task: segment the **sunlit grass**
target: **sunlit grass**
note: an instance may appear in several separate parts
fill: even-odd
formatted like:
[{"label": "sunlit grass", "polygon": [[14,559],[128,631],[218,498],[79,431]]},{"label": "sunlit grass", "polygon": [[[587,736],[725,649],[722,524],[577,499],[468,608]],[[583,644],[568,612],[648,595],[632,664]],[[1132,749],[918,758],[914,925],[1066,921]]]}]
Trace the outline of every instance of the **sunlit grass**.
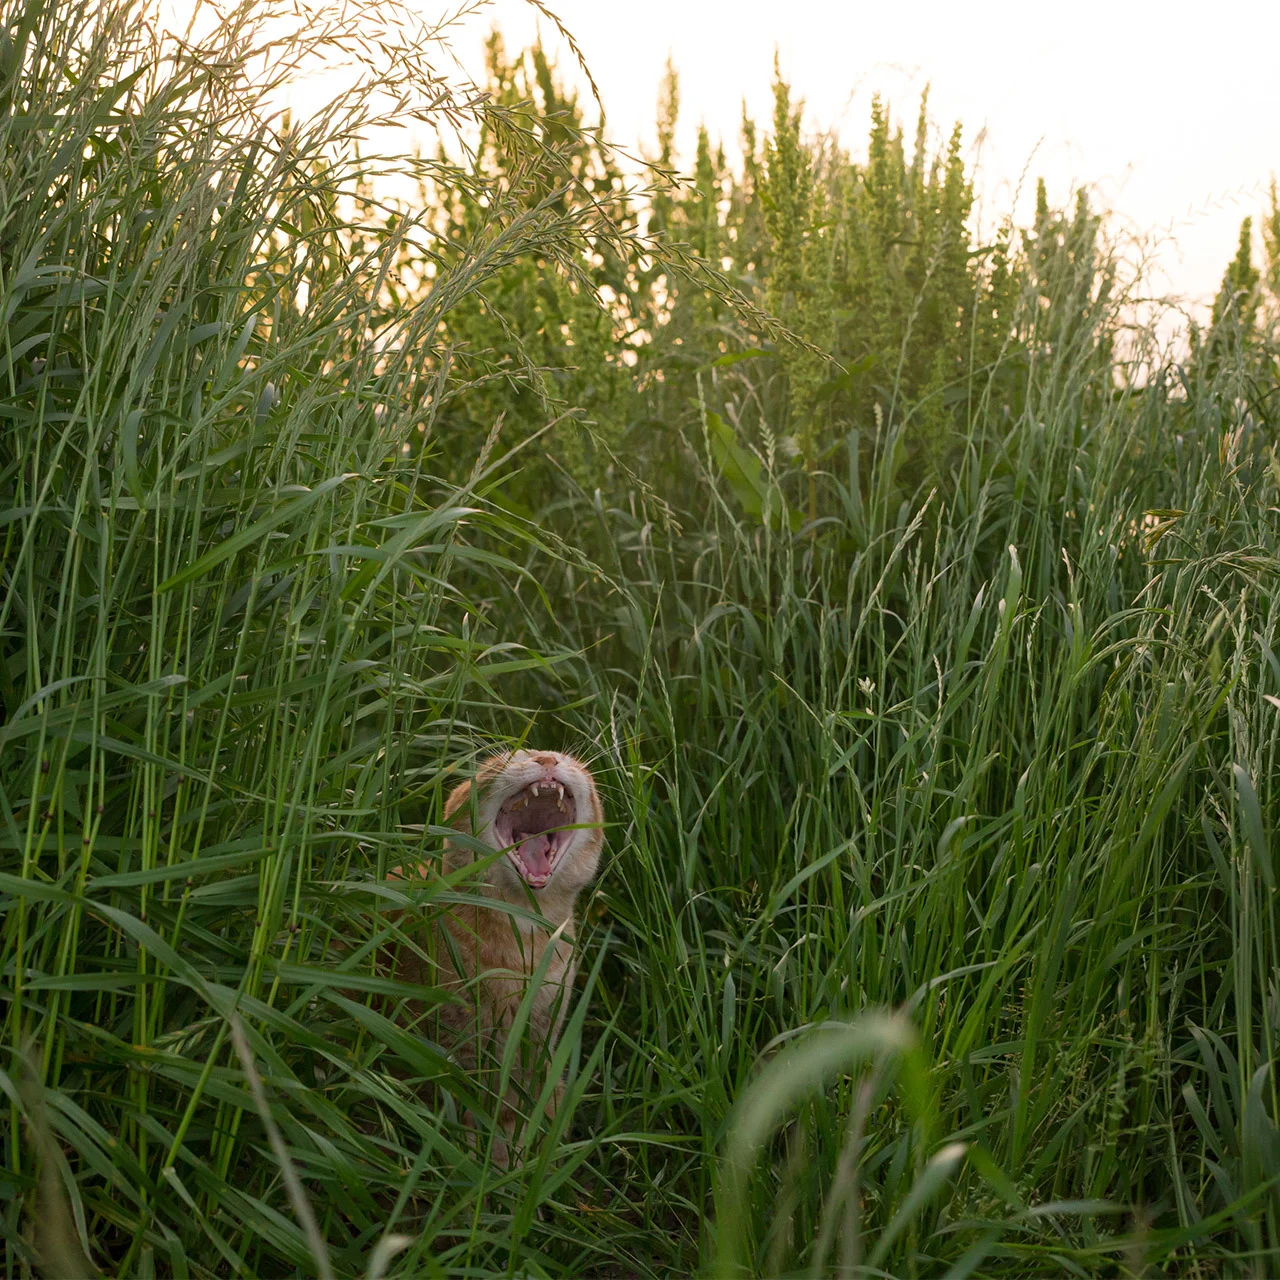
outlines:
[{"label": "sunlit grass", "polygon": [[[1022,354],[1019,412],[975,393],[967,436],[917,494],[902,487],[910,420],[854,434],[815,471],[823,518],[813,530],[750,514],[701,423],[674,477],[644,476],[653,491],[696,495],[675,521],[647,495],[549,491],[539,528],[504,505],[502,436],[459,460],[449,412],[482,384],[440,344],[441,323],[528,254],[573,271],[602,214],[521,198],[441,159],[359,155],[353,131],[408,99],[464,131],[494,105],[448,96],[423,47],[352,13],[298,27],[285,54],[362,41],[376,54],[369,79],[293,132],[268,119],[271,84],[248,80],[266,14],[229,19],[200,51],[159,60],[133,9],[30,5],[6,9],[0,283],[6,318],[3,377],[0,799],[6,1268],[95,1266],[105,1274],[978,1274],[1269,1274],[1277,1249],[1275,786],[1280,683],[1274,389],[1243,359],[1186,377],[1131,339],[1149,382],[1121,392],[1100,352],[1119,303],[1085,308],[1067,282]],[[406,991],[376,961],[451,885],[406,890],[387,870],[438,849],[441,793],[491,743],[523,736],[590,756],[610,813],[606,869],[584,908],[582,978],[554,1064],[568,1087],[556,1120],[529,1125],[522,1162],[503,1170],[489,1146],[490,1101],[402,1011]],[[433,245],[429,209],[388,218],[368,188],[375,169],[483,192],[487,216],[467,243],[437,248],[430,289],[388,291],[405,239]],[[757,477],[780,507],[797,494],[794,474],[773,485],[763,455]],[[730,373],[706,368],[707,403],[721,403]]]}]

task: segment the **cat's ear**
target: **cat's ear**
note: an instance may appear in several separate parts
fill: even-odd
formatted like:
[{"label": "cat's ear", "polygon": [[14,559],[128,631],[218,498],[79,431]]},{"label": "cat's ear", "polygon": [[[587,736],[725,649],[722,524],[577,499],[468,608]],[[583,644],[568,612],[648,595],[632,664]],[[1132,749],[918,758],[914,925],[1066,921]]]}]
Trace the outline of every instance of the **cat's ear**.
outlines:
[{"label": "cat's ear", "polygon": [[466,780],[457,785],[451,792],[445,804],[444,815],[445,821],[449,822],[459,811],[467,807],[472,784],[470,780]]}]

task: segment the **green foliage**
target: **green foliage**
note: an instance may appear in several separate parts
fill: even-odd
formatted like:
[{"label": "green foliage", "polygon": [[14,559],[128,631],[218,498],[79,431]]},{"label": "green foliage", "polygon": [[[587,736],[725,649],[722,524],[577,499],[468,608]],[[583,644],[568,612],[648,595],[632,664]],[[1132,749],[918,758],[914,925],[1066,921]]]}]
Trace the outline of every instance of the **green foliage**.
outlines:
[{"label": "green foliage", "polygon": [[511,59],[496,30],[486,45],[487,87],[496,110],[486,113],[469,173],[454,186],[424,185],[419,198],[431,211],[445,262],[469,260],[492,222],[491,205],[498,195],[533,214],[554,215],[546,243],[500,265],[504,268],[450,311],[441,334],[468,380],[487,384],[450,404],[441,425],[460,461],[474,455],[498,423],[508,444],[525,443],[554,420],[559,423],[526,460],[527,476],[506,488],[506,500],[531,514],[559,469],[589,491],[604,481],[615,459],[632,407],[626,337],[645,323],[646,307],[636,276],[637,243],[627,233],[634,221],[630,196],[614,155],[602,142],[599,129],[586,129],[576,95],[566,90],[541,45]]},{"label": "green foliage", "polygon": [[1208,329],[1192,328],[1188,378],[1200,387],[1211,388],[1216,399],[1236,398],[1248,406],[1251,416],[1273,427],[1279,422],[1273,389],[1280,367],[1280,210],[1273,181],[1268,215],[1262,222],[1262,239],[1265,262],[1260,269],[1253,264],[1253,218],[1245,218],[1241,225],[1236,255],[1229,263],[1213,305]]},{"label": "green foliage", "polygon": [[[864,160],[811,136],[780,77],[769,131],[744,120],[740,168],[702,130],[688,182],[671,184],[679,84],[663,85],[650,193],[636,193],[541,49],[514,58],[490,41],[488,100],[453,94],[433,65],[439,39],[401,13],[335,10],[314,21],[257,6],[232,15],[196,48],[159,41],[130,3],[11,3],[0,43],[0,360],[0,885],[5,1169],[0,1209],[6,1272],[213,1275],[1268,1274],[1280,1258],[1276,873],[1280,498],[1275,422],[1280,222],[1273,193],[1256,270],[1247,227],[1211,324],[1184,367],[1164,363],[1154,334],[1121,328],[1129,297],[1085,196],[976,245],[959,129],[936,146],[923,103],[911,147],[877,101]],[[554,1122],[533,1107],[520,1164],[497,1168],[488,1142],[496,1103],[413,1020],[444,993],[395,983],[378,960],[467,882],[409,890],[389,869],[439,851],[442,792],[479,752],[514,739],[570,746],[590,756],[609,806],[609,859],[580,929],[584,972],[554,1064],[568,1090]],[[376,49],[368,78],[307,123],[272,125],[273,89],[298,61]],[[365,154],[354,142],[388,103],[455,131],[434,156]],[[417,195],[384,195],[391,173]]]},{"label": "green foliage", "polygon": [[1237,253],[1227,269],[1213,308],[1211,325],[1216,329],[1226,322],[1229,314],[1233,314],[1236,326],[1245,335],[1252,331],[1258,304],[1257,291],[1261,274],[1252,264],[1252,218],[1246,217],[1241,224]]},{"label": "green foliage", "polygon": [[[1019,358],[1051,341],[1036,296],[1057,297],[1078,259],[1085,287],[1098,290],[1089,309],[1064,294],[1057,309],[1100,341],[1108,297],[1094,252],[1097,221],[1082,206],[1069,247],[1049,214],[1015,251],[1011,227],[1002,227],[991,245],[974,250],[969,229],[973,190],[964,166],[959,125],[932,156],[927,101],[922,101],[911,154],[881,101],[873,101],[867,160],[860,163],[827,138],[807,139],[788,85],[776,78],[773,129],[761,142],[753,123],[744,121],[742,173],[729,175],[701,136],[692,180],[661,224],[669,240],[678,237],[725,269],[730,283],[785,325],[783,334],[770,333],[698,281],[669,276],[670,320],[640,358],[653,420],[697,436],[697,415],[706,401],[753,446],[815,531],[819,517],[832,517],[837,496],[823,474],[852,437],[879,441],[893,434],[900,444],[891,465],[906,498],[915,487],[945,474],[985,421],[980,405],[990,397],[1016,409],[1025,374]],[[724,359],[744,350],[763,350],[770,360],[721,375]]]},{"label": "green foliage", "polygon": [[1236,256],[1229,264],[1214,302],[1209,329],[1202,335],[1196,327],[1192,331],[1192,360],[1190,366],[1193,375],[1210,382],[1219,381],[1224,373],[1240,376],[1256,357],[1255,328],[1260,299],[1258,291],[1261,275],[1252,264],[1252,218],[1245,218],[1241,226]]},{"label": "green foliage", "polygon": [[[437,468],[447,407],[485,385],[450,362],[440,326],[515,260],[575,256],[580,215],[494,187],[468,242],[434,258],[430,289],[407,291],[397,274],[432,241],[424,211],[372,218],[374,178],[389,171],[474,194],[471,177],[443,160],[362,156],[346,139],[349,121],[375,125],[377,102],[427,103],[464,124],[473,108],[450,96],[423,60],[434,40],[399,13],[378,33],[355,11],[272,31],[277,79],[249,79],[267,25],[288,13],[241,10],[196,50],[155,42],[138,9],[90,3],[75,9],[31,5],[4,13],[14,43],[2,120],[5,344],[1,644],[5,714],[0,761],[6,1103],[4,1237],[11,1272],[76,1243],[31,1236],[60,1202],[95,1263],[110,1274],[310,1271],[313,1253],[279,1186],[280,1171],[227,1034],[235,1013],[339,1271],[360,1271],[404,1214],[437,1200],[436,1226],[415,1233],[438,1267],[473,1255],[472,1214],[489,1193],[523,1206],[532,1170],[499,1177],[456,1120],[474,1090],[438,1048],[383,1013],[406,993],[373,970],[372,955],[401,936],[381,906],[430,907],[383,883],[387,869],[439,846],[431,827],[448,770],[467,766],[496,680],[542,657],[479,636],[458,566],[470,560],[511,599],[531,535],[484,500],[498,454],[477,447],[451,482]],[[280,75],[378,34],[386,63],[303,127],[273,130],[270,101]],[[32,1159],[42,1130],[51,1136],[58,1167]],[[426,1087],[450,1089],[445,1111],[420,1105]],[[521,127],[495,103],[477,123]]]}]

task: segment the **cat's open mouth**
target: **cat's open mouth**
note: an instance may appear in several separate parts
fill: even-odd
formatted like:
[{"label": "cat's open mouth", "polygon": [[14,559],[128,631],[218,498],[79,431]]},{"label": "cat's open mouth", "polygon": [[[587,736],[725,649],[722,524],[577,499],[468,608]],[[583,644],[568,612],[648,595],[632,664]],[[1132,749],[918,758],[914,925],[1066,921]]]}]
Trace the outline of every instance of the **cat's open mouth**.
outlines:
[{"label": "cat's open mouth", "polygon": [[544,887],[551,878],[557,861],[572,832],[564,829],[576,823],[574,798],[570,791],[558,782],[540,781],[529,785],[503,803],[494,823],[498,846],[504,848],[526,882],[534,889]]}]

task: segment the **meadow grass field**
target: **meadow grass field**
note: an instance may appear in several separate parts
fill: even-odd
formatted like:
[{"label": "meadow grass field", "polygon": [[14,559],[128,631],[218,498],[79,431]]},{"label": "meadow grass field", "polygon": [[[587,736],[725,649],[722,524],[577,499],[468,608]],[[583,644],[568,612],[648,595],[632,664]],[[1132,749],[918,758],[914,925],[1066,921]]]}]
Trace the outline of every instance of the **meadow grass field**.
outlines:
[{"label": "meadow grass field", "polygon": [[[673,153],[679,81],[663,86],[649,170],[621,164],[546,54],[491,45],[483,94],[450,71],[448,35],[394,8],[247,6],[185,39],[158,35],[155,11],[130,0],[4,0],[0,30],[0,862],[4,1265],[8,1276],[1265,1276],[1280,1273],[1276,742],[1280,702],[1280,211],[1245,229],[1209,322],[1169,349],[1161,313],[1084,194],[1066,211],[1040,197],[1033,226],[978,227],[960,132],[938,131],[922,102],[913,136],[877,101],[864,156],[802,132],[794,94],[779,80],[773,119],[745,124],[740,165],[703,133],[694,158]],[[405,1012],[408,990],[379,961],[415,920],[476,893],[468,880],[407,888],[387,871],[440,852],[443,796],[481,757],[516,742],[573,750],[592,764],[608,809],[606,862],[582,909],[579,980],[554,1062],[567,1090],[555,1119],[530,1118],[519,1162],[494,1158],[494,1103]],[[293,69],[321,59],[365,69],[311,118],[277,110]]]}]

